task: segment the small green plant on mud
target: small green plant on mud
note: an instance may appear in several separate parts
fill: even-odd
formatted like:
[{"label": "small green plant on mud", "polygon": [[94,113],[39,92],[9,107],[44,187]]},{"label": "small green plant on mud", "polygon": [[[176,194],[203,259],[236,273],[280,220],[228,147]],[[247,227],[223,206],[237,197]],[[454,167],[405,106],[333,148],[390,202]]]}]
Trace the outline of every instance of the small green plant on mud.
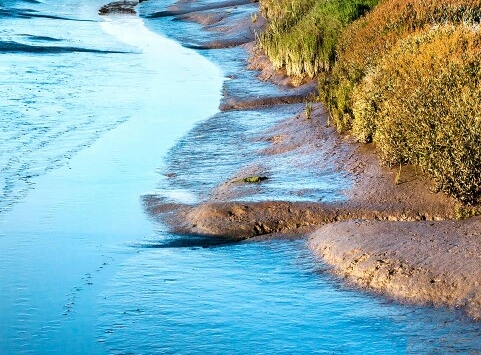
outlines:
[{"label": "small green plant on mud", "polygon": [[399,185],[401,182],[400,183],[401,175],[402,164],[399,164],[399,168],[396,174],[395,179],[395,185]]},{"label": "small green plant on mud", "polygon": [[235,182],[240,183],[258,183],[269,179],[265,176],[250,176],[248,177],[242,178],[235,180]]},{"label": "small green plant on mud", "polygon": [[461,220],[477,216],[481,216],[481,206],[468,206],[460,204],[455,207],[455,214],[457,219]]}]

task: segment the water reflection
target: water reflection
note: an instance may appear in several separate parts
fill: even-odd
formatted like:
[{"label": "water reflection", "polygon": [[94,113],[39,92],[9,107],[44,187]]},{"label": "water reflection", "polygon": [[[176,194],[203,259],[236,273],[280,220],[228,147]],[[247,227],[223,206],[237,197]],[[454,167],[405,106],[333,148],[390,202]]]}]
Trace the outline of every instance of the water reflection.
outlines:
[{"label": "water reflection", "polygon": [[[241,139],[239,135],[279,119],[275,111],[251,111],[245,121],[241,113],[231,113],[232,127],[225,127],[216,115],[222,78],[217,68],[200,56],[146,30],[137,18],[103,22],[96,15],[101,0],[84,1],[0,1],[1,11],[11,5],[14,14],[37,12],[44,15],[26,17],[2,13],[1,40],[33,45],[60,45],[126,52],[103,54],[84,52],[48,54],[4,53],[0,56],[0,161],[4,164],[0,173],[0,292],[0,354],[172,354],[290,354],[294,353],[357,354],[479,353],[480,326],[450,311],[398,305],[349,289],[337,282],[313,261],[302,241],[228,244],[218,240],[171,235],[150,222],[142,210],[138,197],[151,191],[159,178],[156,169],[166,153],[166,166],[180,182],[168,193],[174,198],[192,200],[202,193],[197,184],[215,184],[242,162],[238,150],[220,145],[219,156],[214,155],[222,138]],[[213,129],[208,135],[200,125],[187,134],[196,121],[210,118],[204,127]],[[198,176],[194,174],[196,156],[200,160]],[[226,157],[233,159],[224,166],[217,163]],[[233,59],[238,52],[224,52]],[[217,166],[209,178],[204,175]],[[255,84],[252,92],[262,89]],[[184,177],[191,173],[191,183]]]},{"label": "water reflection", "polygon": [[229,244],[233,244],[234,242],[227,239],[210,237],[198,236],[188,236],[185,235],[181,236],[171,236],[160,241],[155,240],[149,241],[144,241],[141,243],[132,245],[133,247],[138,248],[163,249],[176,248],[207,248],[220,246],[224,246]]}]

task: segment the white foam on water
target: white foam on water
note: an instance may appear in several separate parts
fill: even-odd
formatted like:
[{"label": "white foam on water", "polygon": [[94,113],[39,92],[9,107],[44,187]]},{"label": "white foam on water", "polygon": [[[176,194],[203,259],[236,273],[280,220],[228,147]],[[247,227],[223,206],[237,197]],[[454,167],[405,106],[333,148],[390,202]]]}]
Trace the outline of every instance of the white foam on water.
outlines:
[{"label": "white foam on water", "polygon": [[[218,101],[223,80],[221,70],[195,51],[183,47],[178,43],[150,31],[144,24],[143,20],[137,17],[125,16],[106,20],[102,25],[103,31],[117,38],[123,42],[136,48],[142,52],[142,66],[150,70],[152,75],[159,80],[149,77],[156,89],[143,93],[153,100],[159,100],[159,93],[168,93],[175,94],[182,102],[176,101],[181,105],[189,107],[193,98],[211,98],[210,102],[202,102],[206,104],[214,105],[217,111]],[[190,115],[195,113],[190,111]],[[206,81],[209,85],[205,85]]]}]

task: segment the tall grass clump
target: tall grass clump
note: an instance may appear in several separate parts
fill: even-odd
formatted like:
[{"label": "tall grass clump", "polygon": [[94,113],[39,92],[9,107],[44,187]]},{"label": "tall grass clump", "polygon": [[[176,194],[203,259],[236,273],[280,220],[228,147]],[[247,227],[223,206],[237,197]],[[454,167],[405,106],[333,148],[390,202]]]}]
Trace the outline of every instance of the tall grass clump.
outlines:
[{"label": "tall grass clump", "polygon": [[445,24],[428,28],[412,34],[392,47],[369,73],[358,84],[352,93],[353,133],[361,140],[375,142],[383,160],[386,164],[397,165],[408,163],[418,165],[434,180],[437,189],[455,197],[465,204],[481,203],[481,33],[477,26],[463,25],[454,26]]},{"label": "tall grass clump", "polygon": [[449,24],[454,25],[479,23],[481,16],[481,0],[425,0],[421,1],[407,0],[383,0],[376,9],[347,27],[338,41],[336,62],[331,75],[321,78],[319,86],[321,98],[328,106],[335,124],[340,132],[351,128],[353,116],[352,107],[352,94],[355,87],[369,71],[374,69],[382,58],[401,40],[407,36],[426,27]]},{"label": "tall grass clump", "polygon": [[268,21],[268,25],[266,29],[260,36],[259,40],[260,46],[269,57],[277,69],[285,67],[288,75],[301,78],[307,76],[311,78],[320,72],[330,70],[335,58],[335,48],[341,33],[347,25],[363,15],[380,1],[377,0],[261,0],[260,5],[261,12]]}]

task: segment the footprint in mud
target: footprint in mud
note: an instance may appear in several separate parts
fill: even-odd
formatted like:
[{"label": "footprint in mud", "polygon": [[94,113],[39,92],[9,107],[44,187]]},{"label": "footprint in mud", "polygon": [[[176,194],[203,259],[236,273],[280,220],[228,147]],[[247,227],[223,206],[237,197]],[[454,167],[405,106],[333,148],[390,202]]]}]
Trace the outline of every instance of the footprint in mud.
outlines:
[{"label": "footprint in mud", "polygon": [[73,313],[73,309],[76,302],[77,294],[83,289],[80,287],[74,287],[68,295],[67,293],[67,301],[65,305],[63,307],[63,315],[66,316],[72,313]]},{"label": "footprint in mud", "polygon": [[84,281],[86,285],[93,285],[92,278],[92,274],[90,273],[86,273],[84,277],[82,277],[83,282]]},{"label": "footprint in mud", "polygon": [[96,269],[97,272],[101,271],[103,268],[109,265],[107,262],[105,262],[100,266],[98,266],[100,267]]}]

